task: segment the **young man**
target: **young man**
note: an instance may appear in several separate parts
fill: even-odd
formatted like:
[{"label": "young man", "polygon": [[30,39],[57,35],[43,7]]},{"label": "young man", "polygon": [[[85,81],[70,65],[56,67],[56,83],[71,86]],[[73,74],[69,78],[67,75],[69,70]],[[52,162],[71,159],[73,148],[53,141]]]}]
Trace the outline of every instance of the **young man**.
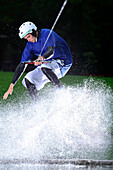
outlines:
[{"label": "young man", "polygon": [[[21,61],[17,67],[14,74],[13,79],[6,93],[4,94],[3,99],[7,99],[7,98],[9,94],[11,95],[13,91],[13,88],[15,84],[19,79],[22,74],[25,70],[27,65],[26,63],[34,58],[34,57],[38,59],[34,61],[34,65],[37,66],[34,70],[27,73],[22,82],[23,84],[27,89],[33,100],[35,100],[38,98],[37,94],[37,90],[39,90],[44,87],[45,84],[50,81],[52,84],[59,88],[61,87],[59,79],[65,75],[68,71],[70,68],[72,64],[72,56],[69,48],[66,42],[58,35],[53,31],[51,33],[48,39],[48,36],[51,30],[47,29],[45,29],[37,30],[37,28],[35,24],[29,21],[24,23],[19,27],[19,36],[22,40],[22,37],[28,41],[22,55]],[[45,63],[40,61],[45,60]]]}]

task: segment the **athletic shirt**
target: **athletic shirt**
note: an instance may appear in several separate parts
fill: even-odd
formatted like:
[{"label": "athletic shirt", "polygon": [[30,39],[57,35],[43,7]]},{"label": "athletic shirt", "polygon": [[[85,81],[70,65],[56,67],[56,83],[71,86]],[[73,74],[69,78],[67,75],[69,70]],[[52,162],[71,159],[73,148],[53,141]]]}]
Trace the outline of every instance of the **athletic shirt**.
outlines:
[{"label": "athletic shirt", "polygon": [[37,42],[27,42],[27,43],[22,55],[21,62],[24,62],[30,60],[35,57],[36,57],[37,59],[41,52],[41,56],[46,52],[48,47],[50,46],[55,47],[54,49],[54,53],[51,58],[50,56],[48,60],[58,59],[63,60],[64,64],[64,66],[67,65],[72,64],[72,57],[69,47],[63,38],[61,38],[58,34],[53,31],[52,31],[48,40],[43,50],[44,51],[41,51],[48,36],[50,32],[50,29],[41,29],[40,35],[39,36]]}]

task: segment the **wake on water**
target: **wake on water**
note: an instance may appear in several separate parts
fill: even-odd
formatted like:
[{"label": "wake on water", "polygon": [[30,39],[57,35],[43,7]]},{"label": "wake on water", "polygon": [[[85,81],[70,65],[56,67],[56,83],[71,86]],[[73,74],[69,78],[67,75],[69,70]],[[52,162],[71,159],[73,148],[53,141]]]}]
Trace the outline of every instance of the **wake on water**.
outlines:
[{"label": "wake on water", "polygon": [[25,96],[22,96],[18,104],[13,105],[11,102],[8,106],[3,106],[0,111],[0,158],[10,159],[13,158],[30,158],[39,159],[46,158],[44,159],[61,158],[77,158],[100,159],[107,159],[106,153],[109,152],[111,144],[110,127],[112,123],[112,113],[113,109],[112,104],[113,99],[112,90],[103,83],[101,82],[95,82],[90,79],[90,81],[85,80],[84,85],[75,87],[64,87],[60,90],[52,88],[45,88],[40,99],[36,104],[25,102]]}]

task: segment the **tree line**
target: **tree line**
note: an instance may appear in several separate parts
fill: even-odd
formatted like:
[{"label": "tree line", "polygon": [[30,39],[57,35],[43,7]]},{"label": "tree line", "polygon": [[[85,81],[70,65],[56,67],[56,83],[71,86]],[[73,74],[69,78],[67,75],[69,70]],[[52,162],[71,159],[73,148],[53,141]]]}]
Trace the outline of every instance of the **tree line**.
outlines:
[{"label": "tree line", "polygon": [[[113,1],[111,0],[68,0],[67,4],[54,30],[62,37],[66,40],[70,47],[73,57],[73,65],[70,74],[86,74],[90,75],[94,74],[105,75],[113,75],[112,62],[113,64],[113,50],[112,46],[113,42],[112,32],[113,28],[112,16],[113,6]],[[4,61],[4,58],[2,58],[2,54],[4,53],[5,47],[7,43],[11,44],[13,49],[11,53],[12,55],[12,62],[16,64],[18,63],[21,57],[22,52],[25,46],[25,42],[19,39],[18,34],[18,29],[21,24],[26,21],[32,21],[37,25],[39,29],[44,28],[51,28],[62,5],[64,1],[62,0],[15,0],[17,1],[11,0],[4,0],[6,1],[1,0],[0,13],[0,42],[1,46],[0,48],[2,61]]]}]

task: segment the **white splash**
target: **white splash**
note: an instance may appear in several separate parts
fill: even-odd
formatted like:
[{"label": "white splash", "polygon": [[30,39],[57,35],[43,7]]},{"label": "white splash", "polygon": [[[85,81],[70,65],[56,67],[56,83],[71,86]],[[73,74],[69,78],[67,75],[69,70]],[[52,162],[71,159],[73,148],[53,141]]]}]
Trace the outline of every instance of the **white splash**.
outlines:
[{"label": "white splash", "polygon": [[5,106],[1,108],[0,115],[0,158],[40,158],[38,159],[47,158],[73,158],[106,159],[106,153],[110,144],[110,134],[111,118],[113,109],[111,105],[113,98],[111,89],[107,87],[101,82],[96,82],[96,84],[93,80],[87,81],[85,80],[83,86],[73,87],[64,87],[60,90],[56,90],[53,88],[45,89],[41,97],[40,101],[35,104],[31,103],[27,103],[19,102],[18,106],[11,103],[7,108]]}]

